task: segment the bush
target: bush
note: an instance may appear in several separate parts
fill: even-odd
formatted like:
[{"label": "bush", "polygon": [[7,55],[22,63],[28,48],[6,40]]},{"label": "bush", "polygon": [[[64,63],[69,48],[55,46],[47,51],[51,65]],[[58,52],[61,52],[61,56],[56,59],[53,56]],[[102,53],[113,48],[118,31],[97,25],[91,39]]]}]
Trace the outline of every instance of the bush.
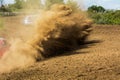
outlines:
[{"label": "bush", "polygon": [[91,6],[90,6],[87,11],[89,15],[94,21],[96,24],[109,24],[116,25],[120,25],[120,10],[107,10],[102,7],[103,6],[98,6],[95,5]]},{"label": "bush", "polygon": [[96,24],[109,24],[116,25],[120,25],[120,10],[112,11],[114,10],[108,10],[104,12],[88,12],[90,17],[93,19]]}]

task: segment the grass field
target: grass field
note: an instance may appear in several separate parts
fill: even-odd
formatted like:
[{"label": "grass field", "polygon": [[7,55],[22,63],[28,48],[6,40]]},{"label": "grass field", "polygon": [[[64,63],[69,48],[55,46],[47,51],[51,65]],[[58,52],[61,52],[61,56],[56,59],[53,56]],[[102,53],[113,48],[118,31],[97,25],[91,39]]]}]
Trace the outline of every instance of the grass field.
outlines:
[{"label": "grass field", "polygon": [[[38,62],[31,66],[25,69],[16,70],[12,72],[5,74],[0,74],[0,80],[43,80],[119,80],[120,78],[120,35],[120,26],[108,25],[98,25],[100,26],[95,25],[92,33],[88,39],[88,43],[84,44],[86,45],[81,45],[78,49],[72,52],[67,53],[60,56],[50,58],[43,61]],[[20,19],[16,17],[6,17],[5,19],[5,23],[3,31],[0,32],[0,36],[4,37],[9,39],[11,36],[14,37],[21,37],[21,35],[26,35],[25,32],[29,33],[31,26],[29,27],[22,24],[22,18]],[[28,37],[30,36],[29,34]]]}]

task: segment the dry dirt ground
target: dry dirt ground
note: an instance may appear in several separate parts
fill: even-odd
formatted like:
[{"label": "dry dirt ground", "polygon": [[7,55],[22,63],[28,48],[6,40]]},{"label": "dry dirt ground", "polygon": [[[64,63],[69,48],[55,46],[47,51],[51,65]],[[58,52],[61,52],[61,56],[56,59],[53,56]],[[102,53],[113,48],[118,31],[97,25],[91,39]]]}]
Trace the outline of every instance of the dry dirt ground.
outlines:
[{"label": "dry dirt ground", "polygon": [[107,25],[109,26],[95,26],[93,31],[88,40],[87,44],[83,45],[82,45],[76,50],[72,52],[65,53],[65,54],[47,59],[43,61],[38,62],[31,66],[27,68],[18,70],[15,70],[9,73],[0,75],[0,80],[120,80],[120,40],[120,26],[111,26]]}]

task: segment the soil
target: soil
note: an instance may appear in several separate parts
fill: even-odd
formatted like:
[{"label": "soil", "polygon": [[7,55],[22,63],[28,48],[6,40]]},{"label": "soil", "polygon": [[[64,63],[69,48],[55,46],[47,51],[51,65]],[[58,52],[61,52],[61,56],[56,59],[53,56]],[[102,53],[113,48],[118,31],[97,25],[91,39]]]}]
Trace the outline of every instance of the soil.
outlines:
[{"label": "soil", "polygon": [[[85,45],[80,45],[80,47],[75,50],[71,52],[68,52],[62,55],[49,58],[38,62],[29,67],[22,69],[17,69],[13,71],[8,73],[0,74],[0,80],[119,80],[120,78],[120,41],[120,26],[102,25],[98,25],[100,26],[94,26],[94,29],[90,36],[89,36],[88,40]],[[22,27],[21,30],[23,30]]]}]

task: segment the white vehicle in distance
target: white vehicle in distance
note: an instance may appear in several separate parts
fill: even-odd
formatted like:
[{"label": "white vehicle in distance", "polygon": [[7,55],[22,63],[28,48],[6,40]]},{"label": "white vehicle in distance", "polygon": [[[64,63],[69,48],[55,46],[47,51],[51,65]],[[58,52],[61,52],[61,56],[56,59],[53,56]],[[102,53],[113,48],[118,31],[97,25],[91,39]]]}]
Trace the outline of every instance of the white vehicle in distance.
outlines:
[{"label": "white vehicle in distance", "polygon": [[34,24],[38,16],[36,15],[27,15],[24,19],[24,24],[26,25],[30,25]]}]

